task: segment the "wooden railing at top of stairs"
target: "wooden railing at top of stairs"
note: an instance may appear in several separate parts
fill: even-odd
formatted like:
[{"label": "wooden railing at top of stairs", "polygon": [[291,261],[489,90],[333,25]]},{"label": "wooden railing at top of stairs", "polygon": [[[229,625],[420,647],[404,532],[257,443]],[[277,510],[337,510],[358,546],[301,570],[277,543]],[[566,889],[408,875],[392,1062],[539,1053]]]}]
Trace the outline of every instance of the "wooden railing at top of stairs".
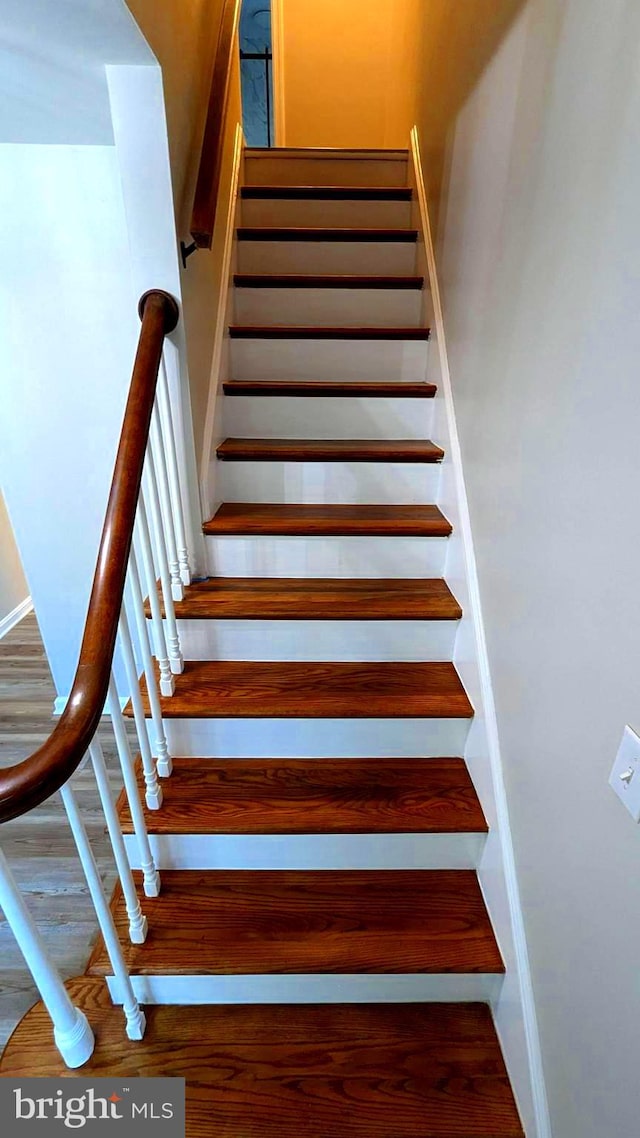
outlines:
[{"label": "wooden railing at top of stairs", "polygon": [[96,732],[107,694],[148,439],[164,339],[177,325],[179,315],[178,304],[171,295],[159,289],[144,294],[138,305],[142,323],[100,544],[77,670],[64,711],[47,741],[25,760],[0,771],[0,823],[19,816],[43,802],[64,785],[80,763]]},{"label": "wooden railing at top of stairs", "polygon": [[240,0],[224,0],[215,58],[213,66],[206,119],[191,220],[191,232],[197,248],[211,249],[222,168],[226,114],[230,91],[233,60],[233,49],[239,17]]}]

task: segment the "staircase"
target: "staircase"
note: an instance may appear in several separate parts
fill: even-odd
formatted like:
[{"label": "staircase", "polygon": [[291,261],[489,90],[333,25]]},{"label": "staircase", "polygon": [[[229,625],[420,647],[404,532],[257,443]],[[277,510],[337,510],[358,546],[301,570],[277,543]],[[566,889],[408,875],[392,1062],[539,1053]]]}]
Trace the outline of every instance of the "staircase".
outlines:
[{"label": "staircase", "polygon": [[[445,579],[449,522],[439,505],[441,465],[447,451],[435,386],[426,380],[429,329],[425,325],[425,280],[416,271],[418,237],[405,152],[250,152],[246,154],[227,370],[220,389],[223,428],[212,455],[211,481],[217,507],[204,526],[210,577],[192,582],[175,609],[186,666],[160,704],[173,763],[162,809],[144,812],[163,892],[146,906],[150,932],[145,945],[128,943],[125,899],[117,888],[111,904],[137,997],[147,1007],[147,1037],[141,1044],[124,1040],[101,978],[116,992],[103,940],[94,947],[85,978],[73,982],[76,1002],[91,1005],[99,1043],[86,1069],[98,1074],[185,1074],[189,1135],[398,1138],[522,1138],[523,1134],[489,1009],[501,988],[504,966],[475,872],[488,828],[463,756],[473,709],[452,661],[461,608]],[[50,1074],[61,1066],[43,1047],[47,1023],[39,1006],[30,1013],[6,1052],[10,1073]],[[131,815],[123,792],[117,807],[130,859],[138,865]],[[17,1044],[28,1030],[29,1051]]]}]

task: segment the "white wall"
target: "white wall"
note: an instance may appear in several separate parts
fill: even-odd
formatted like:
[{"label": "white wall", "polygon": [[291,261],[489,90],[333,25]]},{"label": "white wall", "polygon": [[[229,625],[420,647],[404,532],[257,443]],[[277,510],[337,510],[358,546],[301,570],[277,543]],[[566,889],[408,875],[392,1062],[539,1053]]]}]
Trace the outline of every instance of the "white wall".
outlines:
[{"label": "white wall", "polygon": [[6,508],[3,495],[0,490],[0,635],[2,630],[6,625],[8,631],[8,618],[27,600],[29,591],[22,567],[11,524]]},{"label": "white wall", "polygon": [[606,784],[625,722],[640,730],[640,479],[640,372],[640,69],[640,5],[617,0],[530,0],[480,76],[452,126],[449,187],[441,262],[450,364],[469,497],[510,811],[532,969],[552,1123],[555,1138],[637,1138],[639,1109],[638,1074],[640,902],[640,832]]}]

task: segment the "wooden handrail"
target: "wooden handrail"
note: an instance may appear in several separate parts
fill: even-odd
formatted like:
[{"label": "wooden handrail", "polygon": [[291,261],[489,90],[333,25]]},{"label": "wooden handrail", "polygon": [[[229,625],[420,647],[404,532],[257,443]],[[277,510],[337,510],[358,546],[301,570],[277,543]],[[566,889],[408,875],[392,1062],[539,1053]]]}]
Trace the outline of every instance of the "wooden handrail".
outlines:
[{"label": "wooden handrail", "polygon": [[222,15],[212,74],[207,113],[191,220],[191,233],[197,248],[211,249],[222,168],[225,123],[230,89],[230,82],[233,59],[233,47],[239,16],[240,0],[224,0]]},{"label": "wooden handrail", "polygon": [[171,295],[158,289],[143,294],[138,307],[142,323],[99,549],[77,670],[66,706],[54,730],[45,743],[24,761],[0,771],[0,823],[19,816],[41,803],[63,786],[79,765],[96,732],[106,699],[120,613],[164,337],[176,327],[179,316],[178,305]]}]

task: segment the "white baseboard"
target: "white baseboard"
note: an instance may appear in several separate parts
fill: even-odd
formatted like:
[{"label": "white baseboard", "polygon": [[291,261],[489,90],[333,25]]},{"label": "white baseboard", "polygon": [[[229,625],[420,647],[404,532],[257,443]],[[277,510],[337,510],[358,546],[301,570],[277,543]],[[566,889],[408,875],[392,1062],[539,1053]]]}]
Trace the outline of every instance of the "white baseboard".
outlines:
[{"label": "white baseboard", "polygon": [[33,603],[30,595],[23,600],[19,604],[0,621],[0,639],[10,632],[33,608]]}]

